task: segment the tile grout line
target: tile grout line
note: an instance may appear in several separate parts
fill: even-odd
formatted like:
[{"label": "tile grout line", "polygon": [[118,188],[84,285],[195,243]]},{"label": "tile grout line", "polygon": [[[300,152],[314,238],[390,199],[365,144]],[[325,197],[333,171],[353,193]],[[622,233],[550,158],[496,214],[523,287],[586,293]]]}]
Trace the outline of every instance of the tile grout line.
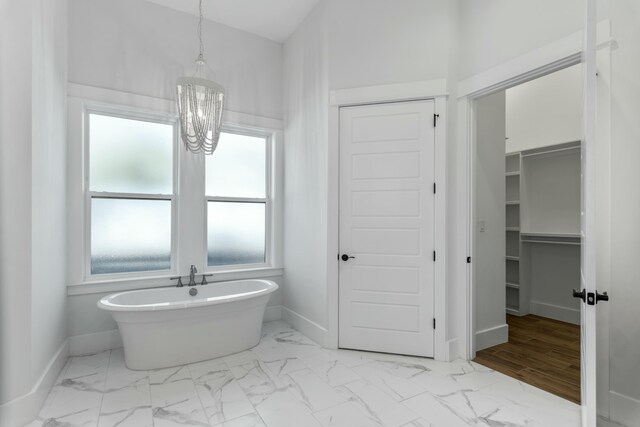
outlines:
[{"label": "tile grout line", "polygon": [[[237,385],[239,390],[253,409],[254,413],[265,426],[268,426],[258,411],[255,405],[251,401],[247,395],[243,387],[241,387],[232,371],[232,367],[229,364],[225,359],[225,357],[220,358],[224,364],[233,378]],[[225,422],[235,420],[241,417],[237,417],[230,420],[225,420],[222,424],[227,423]],[[253,353],[251,349],[245,351],[250,351],[260,360],[257,354]],[[261,340],[265,337],[261,336]],[[241,366],[243,365],[238,365]]]},{"label": "tile grout line", "polygon": [[204,417],[206,421],[209,426],[213,426],[212,425],[210,421],[204,405],[200,396],[196,382],[193,377],[193,375],[191,369],[190,364],[186,364],[188,365],[183,365],[186,367],[189,374],[189,377],[193,385],[196,396],[203,412]]},{"label": "tile grout line", "polygon": [[102,412],[102,407],[104,399],[104,395],[106,390],[107,381],[109,370],[109,368],[111,364],[111,359],[113,354],[113,350],[109,350],[109,357],[107,362],[107,366],[105,370],[105,374],[103,379],[102,390],[100,398],[100,404],[98,410],[98,414],[96,422],[96,426],[99,426]]}]

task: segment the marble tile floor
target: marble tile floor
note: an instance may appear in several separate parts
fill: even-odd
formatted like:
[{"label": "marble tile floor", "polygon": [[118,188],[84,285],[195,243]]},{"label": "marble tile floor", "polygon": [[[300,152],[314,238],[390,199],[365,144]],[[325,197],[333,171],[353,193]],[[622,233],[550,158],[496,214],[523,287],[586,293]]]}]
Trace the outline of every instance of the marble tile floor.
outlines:
[{"label": "marble tile floor", "polygon": [[172,368],[149,371],[131,371],[125,367],[122,348],[87,356],[70,358],[45,402],[38,418],[27,426],[145,427],[202,426],[231,427],[363,427],[386,426],[390,427],[539,426],[571,427],[580,425],[580,411],[577,405],[475,363],[460,360],[450,363],[437,362],[430,359],[354,351],[324,349],[282,321],[265,323],[261,342],[251,350],[218,359]]}]

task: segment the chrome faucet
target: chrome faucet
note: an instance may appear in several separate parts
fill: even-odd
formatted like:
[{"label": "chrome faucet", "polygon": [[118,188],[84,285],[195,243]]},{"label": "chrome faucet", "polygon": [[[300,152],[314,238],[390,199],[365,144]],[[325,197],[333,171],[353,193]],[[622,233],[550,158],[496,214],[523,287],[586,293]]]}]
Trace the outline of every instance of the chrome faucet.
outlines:
[{"label": "chrome faucet", "polygon": [[195,274],[197,273],[197,269],[195,265],[191,265],[190,267],[190,271],[189,280],[188,286],[194,286],[196,285],[195,278]]}]

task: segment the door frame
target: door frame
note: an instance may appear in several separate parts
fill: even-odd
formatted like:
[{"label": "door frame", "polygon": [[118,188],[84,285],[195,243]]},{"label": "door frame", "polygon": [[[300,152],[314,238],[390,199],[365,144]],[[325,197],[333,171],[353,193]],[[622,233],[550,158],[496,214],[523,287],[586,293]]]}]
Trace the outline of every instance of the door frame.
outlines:
[{"label": "door frame", "polygon": [[339,250],[339,206],[340,184],[339,168],[340,162],[340,143],[339,120],[341,107],[421,100],[434,100],[436,114],[439,114],[438,123],[435,129],[435,175],[437,190],[434,203],[435,211],[435,226],[434,233],[437,261],[434,267],[434,314],[437,324],[434,334],[434,360],[449,361],[451,356],[446,344],[447,317],[446,298],[446,277],[447,251],[445,231],[447,226],[446,217],[446,150],[447,112],[447,82],[443,79],[398,84],[351,88],[330,91],[329,113],[328,156],[328,208],[326,270],[327,278],[327,322],[326,347],[338,349],[339,304],[339,265],[337,257]]},{"label": "door frame", "polygon": [[[473,254],[475,242],[475,199],[473,178],[475,174],[476,148],[475,131],[475,101],[479,98],[532,80],[583,62],[584,33],[580,31],[462,81],[458,84],[457,115],[458,124],[457,146],[460,151],[457,160],[462,167],[460,171],[457,215],[460,232],[455,236],[456,258]],[[598,156],[604,156],[603,165],[608,168],[610,140],[609,121],[611,104],[608,90],[611,71],[610,56],[617,43],[611,37],[609,20],[603,20],[597,24],[597,36],[598,74],[604,76],[604,80],[598,82],[598,123],[603,125],[597,132]],[[460,302],[466,305],[463,312],[460,356],[470,361],[475,357],[476,307],[475,267],[473,262],[469,264],[456,264],[454,273],[459,279],[464,297]],[[598,352],[597,359],[599,366],[607,366],[597,371],[597,382],[604,385],[597,391],[598,414],[609,414],[608,388],[608,348]],[[606,258],[602,263],[605,271],[597,271],[597,281],[608,283],[609,253],[608,237],[597,236],[599,247],[605,246]],[[598,325],[598,331],[603,334],[608,345],[608,309],[604,309],[604,322]],[[608,220],[608,205],[603,209],[598,209],[598,227],[605,225]],[[596,360],[592,360],[586,369],[595,369]],[[597,173],[604,173],[608,180],[608,170]],[[602,187],[609,186],[607,181]],[[587,306],[581,305],[581,311]]]}]

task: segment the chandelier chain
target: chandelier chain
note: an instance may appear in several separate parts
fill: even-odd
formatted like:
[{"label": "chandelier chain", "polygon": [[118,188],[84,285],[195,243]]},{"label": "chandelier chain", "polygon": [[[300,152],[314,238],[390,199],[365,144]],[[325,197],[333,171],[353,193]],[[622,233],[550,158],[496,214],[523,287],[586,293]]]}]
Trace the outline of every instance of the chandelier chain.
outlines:
[{"label": "chandelier chain", "polygon": [[199,54],[199,59],[203,61],[203,56],[204,48],[202,36],[202,25],[203,19],[202,4],[202,0],[199,0],[199,20],[197,32],[198,32],[199,44],[200,51]]}]

